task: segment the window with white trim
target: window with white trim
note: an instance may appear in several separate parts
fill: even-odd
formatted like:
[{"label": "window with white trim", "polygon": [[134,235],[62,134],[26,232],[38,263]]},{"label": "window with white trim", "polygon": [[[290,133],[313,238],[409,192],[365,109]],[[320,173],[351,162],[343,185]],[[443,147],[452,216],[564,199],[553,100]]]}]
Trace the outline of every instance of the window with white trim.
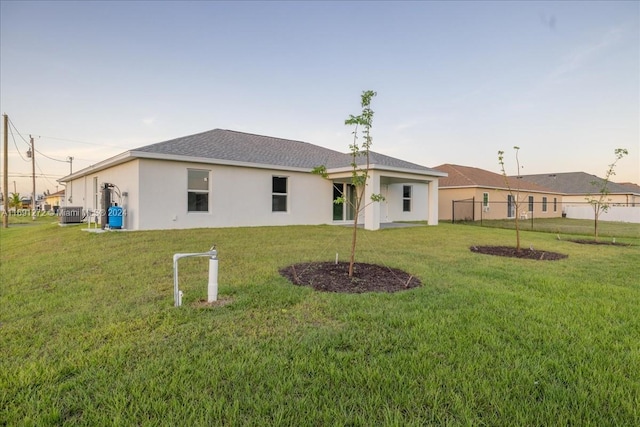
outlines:
[{"label": "window with white trim", "polygon": [[403,212],[411,212],[412,187],[412,186],[408,185],[404,185],[403,188]]},{"label": "window with white trim", "polygon": [[209,183],[209,178],[210,170],[193,169],[188,169],[188,212],[209,212],[209,194],[210,190]]},{"label": "window with white trim", "polygon": [[529,196],[528,199],[528,210],[529,212],[533,212],[534,210],[534,196]]},{"label": "window with white trim", "polygon": [[483,194],[483,199],[482,206],[485,207],[485,208],[489,206],[489,193],[485,192]]},{"label": "window with white trim", "polygon": [[547,212],[547,197],[542,196],[542,210],[543,212]]},{"label": "window with white trim", "polygon": [[288,190],[288,178],[281,176],[272,176],[272,212],[287,212]]}]

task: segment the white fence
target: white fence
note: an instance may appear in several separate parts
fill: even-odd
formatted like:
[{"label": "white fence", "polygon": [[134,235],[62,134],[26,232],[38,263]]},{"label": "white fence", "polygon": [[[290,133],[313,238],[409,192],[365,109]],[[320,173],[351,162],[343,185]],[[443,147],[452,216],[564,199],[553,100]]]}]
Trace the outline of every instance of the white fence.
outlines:
[{"label": "white fence", "polygon": [[[635,223],[640,223],[640,206],[610,206],[607,212],[601,212],[598,220],[607,221],[611,221]],[[594,219],[594,210],[592,206],[565,206],[566,217],[576,219]]]}]

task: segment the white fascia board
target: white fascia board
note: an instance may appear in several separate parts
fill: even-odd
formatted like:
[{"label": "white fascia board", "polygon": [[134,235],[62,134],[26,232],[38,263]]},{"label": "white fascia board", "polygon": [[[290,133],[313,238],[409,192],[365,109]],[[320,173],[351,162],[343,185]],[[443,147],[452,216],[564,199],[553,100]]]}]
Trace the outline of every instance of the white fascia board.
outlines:
[{"label": "white fascia board", "polygon": [[277,165],[260,164],[248,162],[243,162],[209,158],[178,155],[171,155],[159,153],[153,153],[137,151],[128,151],[105,160],[62,178],[58,179],[58,182],[63,183],[91,174],[122,163],[136,159],[150,159],[170,161],[176,161],[192,163],[196,163],[231,166],[253,168],[297,172],[312,172],[309,168],[289,167]]},{"label": "white fascia board", "polygon": [[251,168],[277,170],[297,172],[311,172],[310,168],[290,167],[277,165],[261,164],[249,162],[244,162],[221,159],[198,157],[179,155],[170,155],[158,153],[138,152],[132,152],[136,158],[153,159],[158,160],[173,161],[219,165]]},{"label": "white fascia board", "polygon": [[[404,168],[400,168],[383,165],[370,164],[369,168],[370,170],[391,172],[395,175],[405,175],[409,178],[411,176],[415,179],[416,175],[426,178],[440,178],[447,177],[448,173],[435,170],[421,170]],[[344,174],[351,176],[353,169],[350,165],[346,167],[328,169],[327,173],[332,176],[340,177]]]}]

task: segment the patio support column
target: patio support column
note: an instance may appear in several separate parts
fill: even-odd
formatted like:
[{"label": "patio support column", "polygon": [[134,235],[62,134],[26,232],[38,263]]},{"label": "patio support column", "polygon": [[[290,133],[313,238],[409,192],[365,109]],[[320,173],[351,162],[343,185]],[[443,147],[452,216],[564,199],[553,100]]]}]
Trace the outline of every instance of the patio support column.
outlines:
[{"label": "patio support column", "polygon": [[370,169],[366,187],[364,188],[365,194],[362,203],[365,207],[364,212],[364,228],[368,230],[378,230],[380,227],[380,202],[371,202],[371,194],[380,194],[380,176],[378,172],[371,170]]},{"label": "patio support column", "polygon": [[428,225],[438,225],[438,179],[433,180],[428,182]]}]

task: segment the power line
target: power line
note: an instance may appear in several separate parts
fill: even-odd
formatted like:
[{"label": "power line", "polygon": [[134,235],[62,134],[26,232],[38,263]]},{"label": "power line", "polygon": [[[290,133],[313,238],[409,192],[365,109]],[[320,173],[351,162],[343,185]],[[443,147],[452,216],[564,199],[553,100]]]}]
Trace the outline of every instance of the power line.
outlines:
[{"label": "power line", "polygon": [[42,174],[42,177],[50,184],[54,186],[56,185],[50,181],[44,173],[41,168],[37,161],[35,161],[35,163],[38,168]]},{"label": "power line", "polygon": [[92,142],[82,141],[63,138],[49,136],[35,135],[39,138],[45,138],[55,140],[85,144],[98,146],[103,147],[116,148],[125,150],[129,150],[131,148],[114,145],[101,144]]},{"label": "power line", "polygon": [[16,127],[11,120],[10,118],[9,120],[8,120],[11,127],[12,127],[25,143],[29,147],[30,147],[30,143],[25,139],[17,129]]},{"label": "power line", "polygon": [[11,130],[11,126],[9,129],[11,132],[11,136],[14,143],[14,145],[20,157],[23,161],[28,162],[22,155],[17,145],[13,132]]},{"label": "power line", "polygon": [[35,151],[44,157],[48,158],[48,159],[60,162],[69,163],[69,160],[64,160],[56,159],[44,154],[45,153],[40,152],[39,150],[35,149]]},{"label": "power line", "polygon": [[[35,137],[42,138],[46,138],[56,140],[78,143],[86,144],[104,147],[117,148],[123,149],[127,150],[128,148],[118,146],[102,144],[88,142],[55,137],[38,135],[34,135]],[[17,129],[14,123],[9,119],[9,124],[25,143],[30,149],[30,143],[26,139]],[[56,159],[45,154],[38,150],[34,150],[34,151],[47,158],[54,161],[62,162],[66,163],[70,163],[69,159],[64,160]],[[20,155],[20,152],[15,141],[15,138],[12,131],[12,137],[14,141],[14,144]],[[79,160],[90,161],[85,159],[77,159]],[[25,161],[29,161],[20,156]]]},{"label": "power line", "polygon": [[[9,173],[8,176],[14,178],[31,178],[32,176],[31,174],[19,173]],[[58,175],[52,174],[42,173],[40,174],[36,174],[37,179],[38,178],[48,178],[46,177],[55,178],[60,178],[64,176],[65,175]]]}]

